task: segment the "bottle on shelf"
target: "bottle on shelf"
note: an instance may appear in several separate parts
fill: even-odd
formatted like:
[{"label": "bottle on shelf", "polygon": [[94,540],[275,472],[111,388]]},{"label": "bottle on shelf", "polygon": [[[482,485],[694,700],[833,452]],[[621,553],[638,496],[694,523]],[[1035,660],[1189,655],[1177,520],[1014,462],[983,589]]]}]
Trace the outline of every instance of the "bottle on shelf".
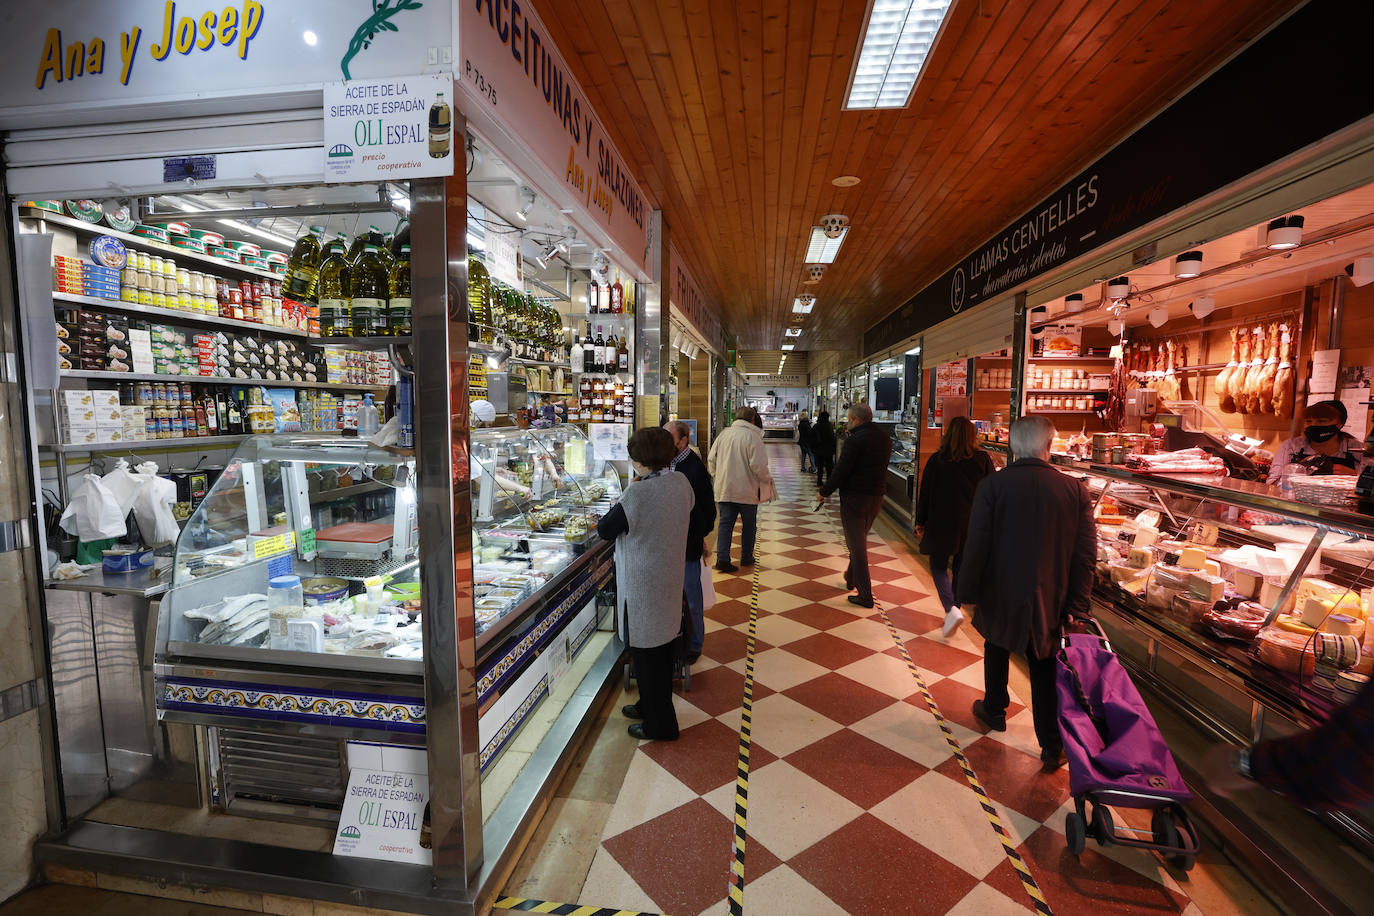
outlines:
[{"label": "bottle on shelf", "polygon": [[606,346],[602,327],[597,325],[597,335],[595,341],[595,348],[594,371],[598,373],[605,373],[607,369]]},{"label": "bottle on shelf", "polygon": [[623,332],[619,341],[617,357],[618,372],[628,372],[630,368],[630,355],[628,345],[628,330]]},{"label": "bottle on shelf", "polygon": [[574,372],[578,372],[582,370],[583,366],[583,347],[574,332],[571,347],[569,351],[569,364]]},{"label": "bottle on shelf", "polygon": [[323,227],[313,225],[309,231],[298,239],[289,257],[284,288],[287,296],[301,302],[313,302],[315,298],[315,289],[322,257],[320,238],[324,231]]},{"label": "bottle on shelf", "polygon": [[591,333],[591,325],[588,321],[586,334],[583,340],[583,360],[582,371],[585,373],[596,373],[595,346]]},{"label": "bottle on shelf", "polygon": [[350,314],[353,337],[386,336],[388,330],[387,319],[387,302],[389,295],[389,279],[377,247],[369,242],[358,260],[353,263],[351,270],[350,299]]},{"label": "bottle on shelf", "polygon": [[389,273],[388,332],[393,336],[409,336],[412,332],[412,298],[410,245],[402,245],[399,255]]},{"label": "bottle on shelf", "polygon": [[473,256],[468,257],[468,304],[469,340],[478,340],[484,344],[494,343],[493,330],[495,324],[489,275],[481,260]]},{"label": "bottle on shelf", "polygon": [[610,311],[616,315],[620,315],[624,313],[624,289],[618,275],[611,287],[610,306]]},{"label": "bottle on shelf", "polygon": [[611,291],[608,283],[602,282],[599,286],[598,292],[599,294],[598,313],[602,314],[612,314],[611,297]]},{"label": "bottle on shelf", "polygon": [[345,257],[342,243],[331,241],[329,254],[320,266],[317,288],[322,337],[346,337],[353,335],[350,306],[351,269]]},{"label": "bottle on shelf", "polygon": [[594,275],[590,275],[587,296],[587,314],[598,314],[600,306],[600,295],[599,286]]},{"label": "bottle on shelf", "polygon": [[374,436],[380,428],[380,421],[378,409],[373,402],[373,396],[370,392],[364,395],[364,402],[359,407],[357,413],[357,432],[360,437]]}]

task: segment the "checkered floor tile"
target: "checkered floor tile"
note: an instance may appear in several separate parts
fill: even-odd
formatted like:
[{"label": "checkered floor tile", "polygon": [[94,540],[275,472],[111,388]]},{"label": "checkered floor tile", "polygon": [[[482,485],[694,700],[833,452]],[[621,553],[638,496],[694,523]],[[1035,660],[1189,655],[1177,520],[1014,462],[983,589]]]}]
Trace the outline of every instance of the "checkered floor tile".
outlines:
[{"label": "checkered floor tile", "polygon": [[[847,560],[834,498],[816,513],[814,477],[800,474],[795,447],[769,445],[781,499],[760,509],[757,548],[759,590],[743,903],[745,914],[993,914],[1033,911],[1029,899],[880,613],[849,604],[840,578]],[[708,635],[689,690],[674,695],[684,728],[677,743],[644,742],[636,749],[577,903],[680,914],[725,913],[733,836],[736,768],[753,569],[714,574],[719,601],[708,613]],[[1152,854],[1133,850],[1088,851],[1076,860],[1065,851],[1063,819],[1068,793],[1067,773],[1042,774],[1028,706],[1014,697],[1007,731],[990,733],[969,711],[982,692],[982,649],[967,631],[941,637],[942,612],[927,571],[903,541],[887,538],[878,527],[869,542],[876,597],[999,813],[1000,820],[1056,913],[1203,913],[1183,888],[1188,881],[1166,870]],[[731,555],[739,561],[739,525]]]}]

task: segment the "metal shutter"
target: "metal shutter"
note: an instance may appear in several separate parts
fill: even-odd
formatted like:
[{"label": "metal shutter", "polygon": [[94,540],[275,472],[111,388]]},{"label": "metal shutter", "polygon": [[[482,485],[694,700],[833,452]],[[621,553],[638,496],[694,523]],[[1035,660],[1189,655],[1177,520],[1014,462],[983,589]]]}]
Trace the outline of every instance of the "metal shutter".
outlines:
[{"label": "metal shutter", "polygon": [[216,178],[196,181],[196,190],[323,183],[324,177],[323,129],[320,109],[299,109],[248,114],[213,116],[58,129],[46,128],[11,132],[5,136],[4,159],[8,192],[23,200],[55,195],[99,199],[165,192],[163,158],[193,155],[216,155]]},{"label": "metal shutter", "polygon": [[924,332],[922,343],[922,365],[928,368],[981,355],[1011,346],[1014,299],[1008,298],[978,306],[944,321]]}]

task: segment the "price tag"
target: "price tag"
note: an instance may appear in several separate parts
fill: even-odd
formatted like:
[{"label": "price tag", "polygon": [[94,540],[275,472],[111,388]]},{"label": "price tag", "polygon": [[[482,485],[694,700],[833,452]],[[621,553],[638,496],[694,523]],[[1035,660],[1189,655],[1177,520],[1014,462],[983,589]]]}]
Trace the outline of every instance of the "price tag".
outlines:
[{"label": "price tag", "polygon": [[299,552],[303,555],[313,554],[316,550],[316,533],[314,528],[308,528],[298,532],[298,546]]},{"label": "price tag", "polygon": [[294,548],[296,539],[294,532],[282,534],[256,540],[253,546],[253,553],[255,560],[286,552]]}]

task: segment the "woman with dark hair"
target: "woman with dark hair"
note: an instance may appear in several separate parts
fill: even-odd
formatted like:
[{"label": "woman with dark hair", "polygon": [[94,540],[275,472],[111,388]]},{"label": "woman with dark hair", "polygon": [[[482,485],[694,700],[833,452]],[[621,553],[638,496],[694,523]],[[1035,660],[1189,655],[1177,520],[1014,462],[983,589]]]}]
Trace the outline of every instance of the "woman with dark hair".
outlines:
[{"label": "woman with dark hair", "polygon": [[806,473],[814,469],[814,460],[812,449],[814,434],[809,412],[803,411],[800,415],[797,422],[797,440],[801,456],[801,472]]},{"label": "woman with dark hair", "polygon": [[1342,430],[1348,418],[1347,408],[1340,400],[1326,400],[1305,406],[1303,434],[1282,442],[1272,463],[1268,483],[1281,484],[1285,475],[1299,474],[1316,475],[1357,475],[1368,464],[1363,443]]},{"label": "woman with dark hair", "polygon": [[813,429],[812,446],[813,459],[816,469],[818,487],[823,486],[825,478],[832,470],[837,447],[835,432],[828,411],[822,410],[817,415]]},{"label": "woman with dark hair", "polygon": [[995,469],[989,456],[978,444],[976,429],[968,417],[958,416],[952,419],[945,428],[938,451],[929,459],[919,482],[919,494],[915,517],[921,552],[929,556],[931,575],[946,613],[942,633],[947,638],[952,636],[965,617],[955,597],[961,557],[975,490],[981,480],[993,473]]},{"label": "woman with dark hair", "polygon": [[693,487],[684,475],[673,472],[670,465],[676,455],[672,435],[661,427],[639,429],[629,438],[628,449],[635,476],[617,504],[598,522],[597,531],[604,540],[614,540],[617,587],[617,628],[627,642],[639,687],[639,701],[622,709],[627,718],[643,720],[629,725],[629,733],[639,739],[676,740],[679,730],[672,699],[673,643],[682,629],[685,558],[689,521],[694,502]]}]

